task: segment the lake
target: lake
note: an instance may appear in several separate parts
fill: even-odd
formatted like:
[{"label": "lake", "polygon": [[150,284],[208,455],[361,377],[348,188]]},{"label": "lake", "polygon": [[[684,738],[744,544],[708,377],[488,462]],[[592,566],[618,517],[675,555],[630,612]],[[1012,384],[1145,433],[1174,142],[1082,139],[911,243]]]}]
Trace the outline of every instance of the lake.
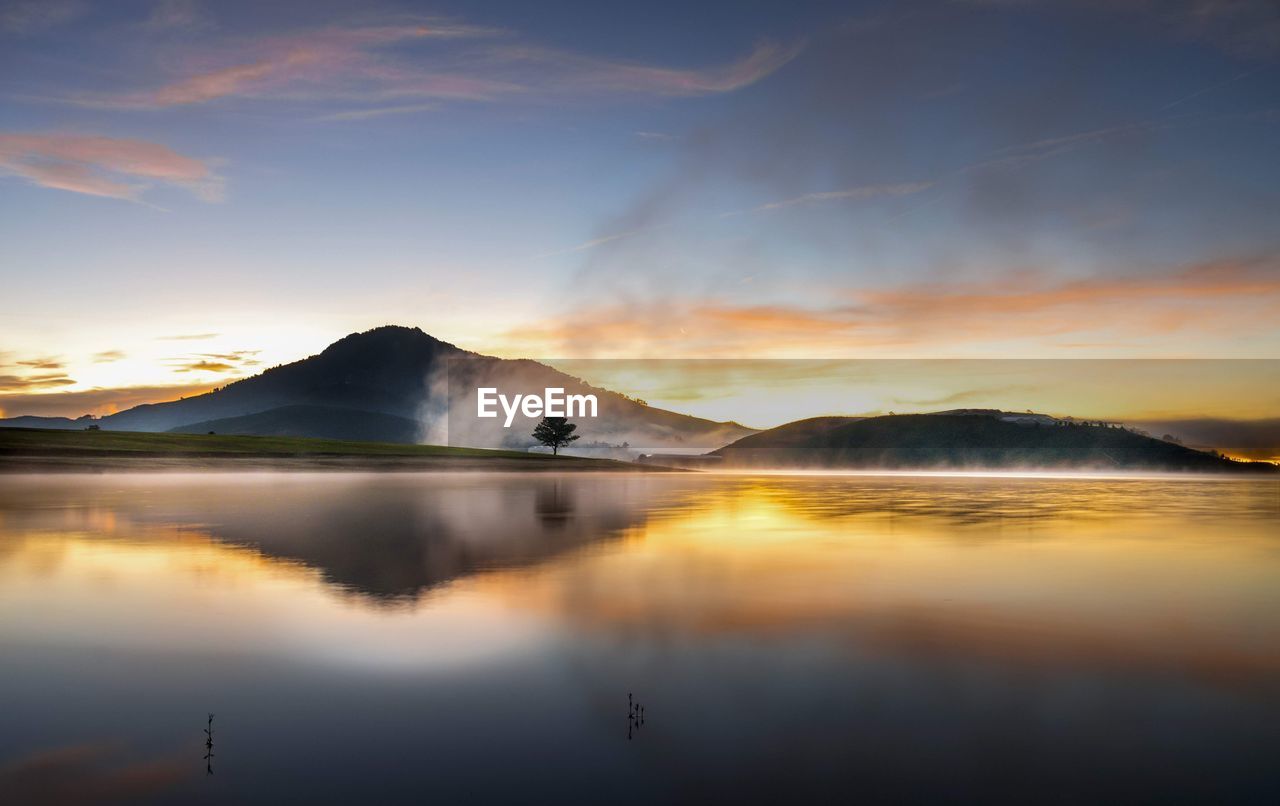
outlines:
[{"label": "lake", "polygon": [[931,803],[1280,803],[1280,483],[1274,480],[667,474],[231,474],[5,476],[0,489],[0,795],[3,803]]}]

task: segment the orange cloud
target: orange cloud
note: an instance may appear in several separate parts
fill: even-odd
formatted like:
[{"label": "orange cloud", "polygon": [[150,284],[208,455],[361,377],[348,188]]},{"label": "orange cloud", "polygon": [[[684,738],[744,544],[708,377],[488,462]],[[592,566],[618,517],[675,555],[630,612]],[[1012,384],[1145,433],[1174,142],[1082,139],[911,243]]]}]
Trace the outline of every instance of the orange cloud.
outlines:
[{"label": "orange cloud", "polygon": [[[216,384],[200,383],[194,384],[96,389],[71,392],[31,392],[29,387],[17,387],[10,393],[0,394],[0,411],[7,417],[33,415],[78,417],[85,414],[106,415],[127,409],[139,404],[162,402],[202,394],[212,390]],[[6,391],[0,377],[0,392]]]},{"label": "orange cloud", "polygon": [[[836,302],[823,306],[741,304],[713,299],[696,302],[660,300],[628,305],[584,307],[559,318],[509,330],[492,350],[569,357],[580,355],[717,357],[751,355],[756,357],[856,355],[869,349],[912,354],[951,354],[956,347],[1021,341],[1047,348],[1071,350],[1102,335],[1113,348],[1178,334],[1198,337],[1272,333],[1280,308],[1280,268],[1274,258],[1210,262],[1145,276],[1054,281],[1041,273],[1026,273],[978,283],[922,284],[886,289],[849,289],[830,293]],[[1072,337],[1072,342],[1056,343],[1058,337]]]},{"label": "orange cloud", "polygon": [[147,141],[100,136],[47,133],[32,134],[0,133],[0,170],[20,176],[37,185],[86,194],[134,200],[146,188],[146,184],[137,184],[137,180],[152,180],[183,187],[210,201],[216,200],[221,194],[221,181],[204,162],[177,153],[165,146]]},{"label": "orange cloud", "polygon": [[137,92],[105,99],[82,101],[87,104],[124,108],[150,108],[197,104],[229,97],[259,97],[312,94],[363,97],[372,89],[397,90],[394,94],[462,98],[480,98],[509,87],[504,84],[448,74],[411,73],[382,62],[374,51],[402,41],[429,38],[455,38],[486,35],[486,29],[455,25],[413,24],[323,29],[267,38],[195,58],[196,63],[231,62],[217,67],[198,66],[193,74],[154,90]]},{"label": "orange cloud", "polygon": [[56,370],[65,368],[65,363],[60,357],[45,357],[41,358],[18,361],[19,365],[35,369]]},{"label": "orange cloud", "polygon": [[0,375],[0,392],[20,391],[49,388],[75,384],[75,380],[59,373],[30,376]]},{"label": "orange cloud", "polygon": [[304,51],[287,55],[278,62],[269,60],[226,68],[199,75],[161,88],[150,96],[152,104],[156,106],[171,106],[205,102],[230,95],[291,65],[303,63],[310,58]]}]

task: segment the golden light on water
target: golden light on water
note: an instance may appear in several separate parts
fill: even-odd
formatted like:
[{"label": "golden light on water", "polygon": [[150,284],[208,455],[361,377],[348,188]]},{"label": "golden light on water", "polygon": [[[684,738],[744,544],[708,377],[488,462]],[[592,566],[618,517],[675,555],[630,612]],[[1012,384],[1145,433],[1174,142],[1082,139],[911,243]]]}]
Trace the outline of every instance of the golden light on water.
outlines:
[{"label": "golden light on water", "polygon": [[[217,523],[154,521],[130,499],[7,516],[0,526],[0,583],[8,614],[0,625],[5,640],[75,643],[109,635],[115,644],[309,656],[317,663],[411,669],[485,663],[507,654],[535,652],[551,636],[665,635],[667,640],[795,641],[807,636],[847,651],[981,657],[991,662],[1036,665],[1070,663],[1174,668],[1201,679],[1253,684],[1280,675],[1280,644],[1257,641],[1258,634],[1280,634],[1280,562],[1275,558],[1275,482],[970,474],[865,477],[802,475],[509,482],[508,522],[518,524],[522,491],[537,492],[532,538],[546,550],[565,537],[611,483],[625,505],[595,540],[517,567],[479,565],[409,599],[386,600],[332,579],[349,543],[362,567],[392,578],[422,559],[364,545],[360,530],[313,533],[313,558],[283,557],[219,538]],[[218,500],[264,499],[248,506],[249,525],[267,536],[275,521],[255,520],[282,491],[233,484]],[[330,479],[319,493],[353,511],[388,506]],[[169,508],[194,491],[187,483],[158,484],[157,506]],[[489,550],[487,533],[461,536],[477,558]],[[468,481],[443,491],[453,498],[471,495]],[[412,479],[401,479],[406,497],[415,495]]]}]

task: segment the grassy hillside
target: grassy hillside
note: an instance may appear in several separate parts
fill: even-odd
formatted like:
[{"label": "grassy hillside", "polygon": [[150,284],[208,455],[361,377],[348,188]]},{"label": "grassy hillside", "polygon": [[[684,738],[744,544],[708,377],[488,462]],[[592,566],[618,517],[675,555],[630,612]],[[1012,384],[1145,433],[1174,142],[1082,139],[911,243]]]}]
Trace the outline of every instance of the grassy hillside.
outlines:
[{"label": "grassy hillside", "polygon": [[205,421],[170,429],[170,433],[203,434],[207,433],[281,437],[308,437],[331,440],[406,444],[411,445],[417,442],[420,429],[416,421],[387,414],[329,407],[296,405],[277,408],[244,416]]},{"label": "grassy hillside", "polygon": [[[238,460],[247,466],[255,460],[296,460],[289,468],[305,468],[309,460],[324,460],[332,467],[367,468],[566,469],[637,470],[639,466],[610,460],[552,456],[525,452],[289,437],[31,429],[0,429],[0,469],[75,469],[79,462],[86,468],[103,469],[138,464],[136,460],[162,460],[170,464],[148,466],[181,467],[182,460],[228,460],[215,466],[232,468]],[[193,466],[208,466],[197,461]]]}]

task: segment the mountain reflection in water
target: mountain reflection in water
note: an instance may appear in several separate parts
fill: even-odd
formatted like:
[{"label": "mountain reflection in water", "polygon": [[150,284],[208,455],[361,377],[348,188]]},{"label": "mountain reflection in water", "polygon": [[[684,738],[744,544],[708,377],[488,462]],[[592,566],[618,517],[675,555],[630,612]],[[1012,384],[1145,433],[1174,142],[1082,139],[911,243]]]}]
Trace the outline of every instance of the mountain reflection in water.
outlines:
[{"label": "mountain reflection in water", "polygon": [[[697,802],[701,801],[922,802],[1276,801],[1280,781],[1269,755],[1280,735],[1280,485],[1268,480],[969,478],[818,476],[399,474],[12,476],[0,489],[0,704],[0,790],[43,755],[107,742],[139,758],[190,758],[191,770],[164,778],[156,802],[421,802],[425,792],[444,802]],[[618,729],[621,698],[635,690],[663,717],[629,745]],[[216,711],[219,725],[218,775],[205,776],[204,739],[190,727]]]}]

